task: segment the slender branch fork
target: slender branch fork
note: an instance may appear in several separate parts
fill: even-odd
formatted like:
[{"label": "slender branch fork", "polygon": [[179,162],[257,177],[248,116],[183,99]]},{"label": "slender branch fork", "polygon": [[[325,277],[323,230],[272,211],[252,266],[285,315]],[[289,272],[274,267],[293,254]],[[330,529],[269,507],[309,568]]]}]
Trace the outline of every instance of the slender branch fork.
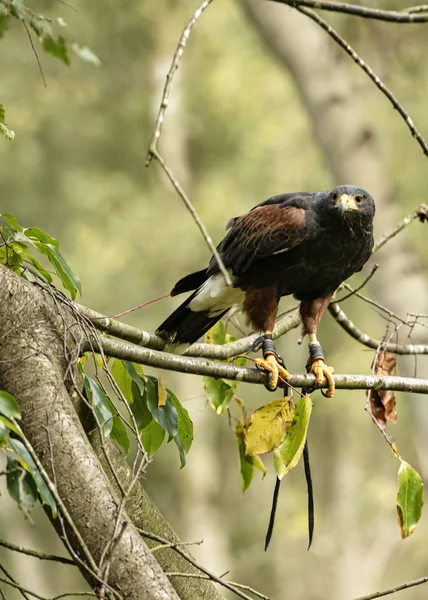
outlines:
[{"label": "slender branch fork", "polygon": [[190,199],[180,184],[178,180],[159,151],[158,146],[168,104],[174,76],[178,68],[189,38],[193,27],[198,19],[214,0],[205,0],[194,13],[184,29],[174,54],[170,69],[167,75],[154,132],[149,147],[146,166],[149,166],[153,158],[157,160],[187,208],[202,234],[209,248],[216,260],[220,270],[225,278],[227,285],[231,286],[232,282],[229,273],[226,268],[206,227],[197,213]]}]

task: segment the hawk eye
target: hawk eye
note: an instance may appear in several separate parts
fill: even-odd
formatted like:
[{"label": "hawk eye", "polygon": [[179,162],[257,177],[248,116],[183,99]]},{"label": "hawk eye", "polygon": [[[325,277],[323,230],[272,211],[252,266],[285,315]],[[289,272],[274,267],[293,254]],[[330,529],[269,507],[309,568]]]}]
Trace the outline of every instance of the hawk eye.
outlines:
[{"label": "hawk eye", "polygon": [[337,192],[333,192],[332,194],[332,198],[334,202],[336,200],[338,196]]},{"label": "hawk eye", "polygon": [[364,200],[363,196],[359,195],[358,195],[356,196],[355,197],[355,202],[357,205],[361,205],[362,204]]}]

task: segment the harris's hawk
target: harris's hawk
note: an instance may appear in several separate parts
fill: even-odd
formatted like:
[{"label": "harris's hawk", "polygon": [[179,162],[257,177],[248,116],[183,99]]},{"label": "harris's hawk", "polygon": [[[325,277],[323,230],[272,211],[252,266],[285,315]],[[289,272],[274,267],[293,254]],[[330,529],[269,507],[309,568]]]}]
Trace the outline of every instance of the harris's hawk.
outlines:
[{"label": "harris's hawk", "polygon": [[361,269],[370,256],[373,246],[373,222],[375,206],[372,198],[364,189],[344,184],[329,191],[314,193],[303,192],[277,195],[261,203],[244,215],[231,219],[227,225],[228,233],[218,246],[220,256],[231,277],[233,286],[227,285],[214,257],[206,268],[180,279],[173,288],[171,296],[190,291],[194,291],[159,327],[155,332],[167,342],[170,349],[182,344],[188,345],[194,342],[233,308],[237,306],[244,312],[250,325],[263,334],[263,358],[255,362],[270,373],[269,388],[276,389],[279,377],[286,380],[289,376],[277,354],[272,338],[280,297],[292,294],[299,301],[304,333],[309,335],[311,372],[315,374],[317,383],[322,383],[325,375],[329,385],[327,395],[331,397],[334,392],[333,369],[326,366],[322,349],[317,337],[317,328],[334,292],[343,281]]}]

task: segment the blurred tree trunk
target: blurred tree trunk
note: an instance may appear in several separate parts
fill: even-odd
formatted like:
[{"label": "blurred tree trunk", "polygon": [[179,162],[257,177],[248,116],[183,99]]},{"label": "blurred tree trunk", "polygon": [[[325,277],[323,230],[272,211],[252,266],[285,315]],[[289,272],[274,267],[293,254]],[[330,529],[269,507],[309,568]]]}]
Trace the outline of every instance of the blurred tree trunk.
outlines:
[{"label": "blurred tree trunk", "polygon": [[[360,99],[349,77],[346,60],[350,62],[350,68],[356,68],[321,28],[296,10],[282,5],[251,0],[241,0],[242,6],[266,44],[279,61],[291,74],[302,101],[308,112],[315,136],[323,152],[334,185],[348,183],[366,188],[375,198],[377,208],[376,237],[393,227],[403,215],[392,190],[376,142],[376,134],[365,118]],[[356,488],[361,484],[358,474],[349,470],[351,462],[342,449],[347,446],[351,453],[347,431],[352,425],[348,418],[348,423],[342,423],[333,448],[329,445],[329,454],[335,457],[333,464],[336,489],[332,520],[335,524],[334,531],[348,531],[346,546],[338,538],[336,548],[341,548],[340,555],[335,557],[336,598],[357,595],[376,585],[395,547],[385,542],[380,552],[378,541],[382,539],[382,526],[373,545],[373,551],[380,555],[374,571],[367,559],[367,548],[362,538],[362,532],[355,530],[351,535],[351,514],[355,509]],[[428,305],[428,286],[416,257],[409,247],[405,235],[400,235],[375,257],[381,267],[370,284],[376,299],[393,311],[405,317],[407,312],[425,312]],[[424,458],[428,451],[426,432],[428,425],[428,406],[419,396],[413,395],[410,402],[415,418],[414,429],[418,432],[416,444],[420,460],[418,467],[427,478],[428,471]],[[413,372],[414,360],[400,358],[399,369]],[[420,360],[418,376],[427,377],[427,368]],[[385,98],[385,110],[391,110],[392,117],[398,118]],[[372,94],[379,93],[373,85]],[[304,148],[298,148],[298,152],[304,152]],[[417,343],[417,332],[413,339]]]}]

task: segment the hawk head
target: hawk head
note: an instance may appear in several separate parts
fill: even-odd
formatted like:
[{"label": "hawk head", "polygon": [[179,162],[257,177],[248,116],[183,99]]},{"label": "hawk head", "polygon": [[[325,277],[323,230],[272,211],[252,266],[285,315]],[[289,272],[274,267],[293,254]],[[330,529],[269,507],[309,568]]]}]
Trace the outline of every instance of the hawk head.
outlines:
[{"label": "hawk head", "polygon": [[343,185],[335,188],[328,193],[327,203],[329,209],[334,210],[334,213],[341,218],[350,219],[373,220],[375,212],[375,206],[374,201],[370,194],[363,189],[355,186],[347,185]]}]

